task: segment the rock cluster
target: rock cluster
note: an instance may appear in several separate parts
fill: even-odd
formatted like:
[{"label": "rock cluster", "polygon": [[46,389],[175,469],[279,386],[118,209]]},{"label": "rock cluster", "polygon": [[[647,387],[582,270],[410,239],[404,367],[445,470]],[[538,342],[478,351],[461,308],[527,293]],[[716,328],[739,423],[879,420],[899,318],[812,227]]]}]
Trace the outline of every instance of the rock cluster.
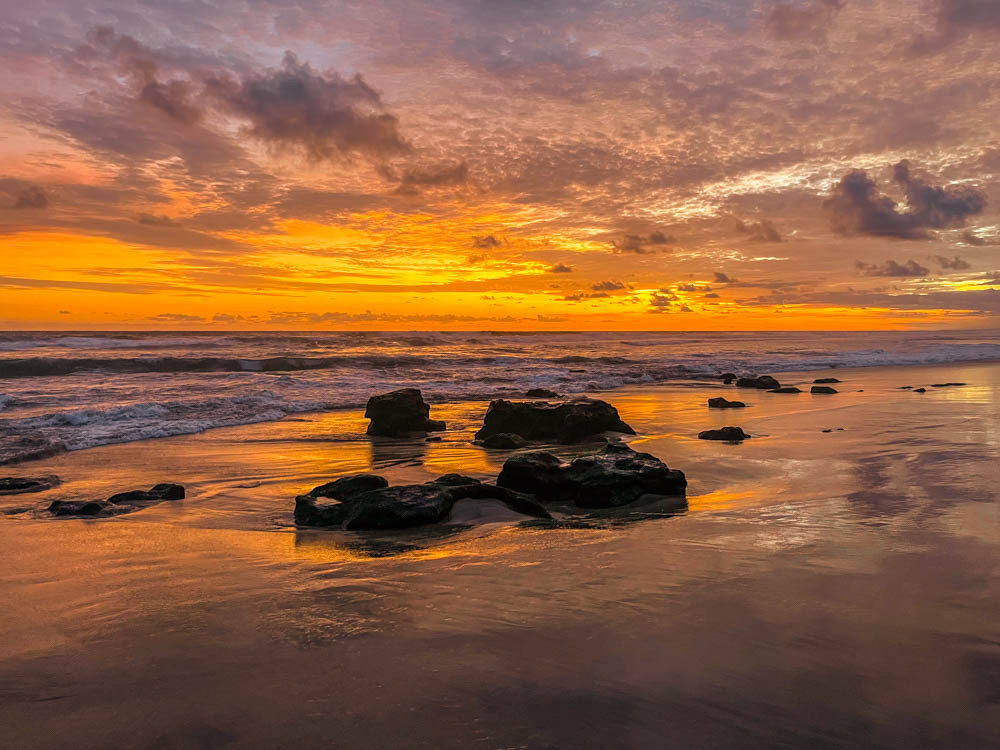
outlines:
[{"label": "rock cluster", "polygon": [[485,416],[483,426],[475,435],[479,441],[500,434],[516,435],[528,440],[546,440],[566,444],[576,443],[604,432],[618,432],[628,434],[636,434],[632,428],[621,420],[617,410],[610,404],[601,400],[586,398],[576,398],[559,402],[538,401],[518,402],[500,399],[491,402]]},{"label": "rock cluster", "polygon": [[0,495],[7,495],[40,492],[50,489],[58,485],[60,480],[54,476],[45,476],[41,477],[6,477],[0,478]]},{"label": "rock cluster", "polygon": [[185,497],[184,487],[178,484],[162,483],[154,486],[149,490],[135,490],[114,494],[106,500],[90,501],[74,501],[56,500],[49,505],[48,510],[53,516],[100,516],[115,515],[132,512],[165,501],[181,500]]},{"label": "rock cluster", "polygon": [[714,398],[708,398],[708,404],[709,408],[746,408],[746,403],[739,401],[730,401],[723,397],[716,397]]}]

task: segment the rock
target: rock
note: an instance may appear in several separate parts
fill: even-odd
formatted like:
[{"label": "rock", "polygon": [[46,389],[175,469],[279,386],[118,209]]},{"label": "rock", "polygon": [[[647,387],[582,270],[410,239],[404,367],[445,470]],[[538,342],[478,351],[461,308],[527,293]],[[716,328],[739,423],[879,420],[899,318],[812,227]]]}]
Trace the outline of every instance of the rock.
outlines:
[{"label": "rock", "polygon": [[499,433],[494,435],[491,435],[483,440],[483,446],[490,449],[514,449],[521,448],[527,445],[527,441],[518,435],[510,433]]},{"label": "rock", "polygon": [[720,377],[724,384],[728,385],[732,383],[737,379],[737,375],[734,373],[728,372],[730,373],[723,373]]},{"label": "rock", "polygon": [[581,457],[566,465],[551,453],[537,452],[512,457],[506,462],[497,480],[497,485],[515,491],[535,495],[543,500],[569,502],[584,508],[603,508],[618,507],[635,501],[644,496],[677,496],[684,495],[687,483],[683,472],[669,469],[662,461],[648,453],[638,453],[625,444],[612,443],[593,456]]},{"label": "rock", "polygon": [[780,383],[775,378],[766,375],[757,377],[741,377],[736,380],[736,387],[754,388],[768,390],[776,389],[781,387]]},{"label": "rock", "polygon": [[368,402],[364,416],[371,420],[367,430],[368,435],[397,437],[416,432],[442,431],[446,429],[444,422],[429,419],[429,405],[424,403],[420,389],[406,388],[371,397]]},{"label": "rock", "polygon": [[827,386],[812,386],[809,393],[816,394],[835,394],[839,392],[835,389]]},{"label": "rock", "polygon": [[801,393],[802,392],[799,388],[790,386],[778,387],[780,388],[770,389],[768,392],[772,393],[787,394]]},{"label": "rock", "polygon": [[69,501],[55,500],[48,507],[48,511],[55,516],[95,516],[100,515],[107,511],[112,507],[105,501]]},{"label": "rock", "polygon": [[738,442],[751,437],[747,434],[739,427],[726,426],[720,429],[707,430],[698,434],[698,439]]},{"label": "rock", "polygon": [[814,384],[833,384],[842,382],[838,378],[829,377],[827,378],[820,378],[813,381]]},{"label": "rock", "polygon": [[966,385],[966,383],[958,382],[949,382],[945,383],[932,384],[932,387],[937,388],[964,386]]},{"label": "rock", "polygon": [[484,440],[490,436],[505,433],[515,434],[529,440],[552,440],[565,444],[577,442],[602,432],[611,431],[634,434],[634,430],[621,420],[616,409],[605,401],[586,398],[577,398],[556,403],[544,401],[514,402],[502,399],[492,401],[484,418],[484,425],[476,434],[476,438]]},{"label": "rock", "polygon": [[918,393],[924,393],[926,392],[926,388],[919,388],[913,389],[913,392]]},{"label": "rock", "polygon": [[831,433],[833,430],[829,428],[825,429],[823,429],[822,432],[827,433]]},{"label": "rock", "polygon": [[745,402],[735,401],[730,401],[723,397],[718,397],[714,398],[708,398],[708,404],[709,408],[745,408],[746,406]]},{"label": "rock", "polygon": [[[531,498],[463,475],[449,474],[424,484],[389,487],[382,477],[371,475],[356,475],[331,482],[296,498],[294,517],[297,524],[305,526],[341,526],[349,530],[399,529],[438,522],[447,516],[455,502],[461,499],[488,500],[499,501],[521,514],[542,518],[550,518],[548,512]],[[333,498],[332,502],[318,502],[319,496],[312,494],[321,489],[324,497]]]},{"label": "rock", "polygon": [[560,398],[561,394],[549,389],[543,388],[534,388],[526,391],[525,396],[529,398],[548,398],[553,399]]},{"label": "rock", "polygon": [[56,476],[44,476],[42,477],[8,477],[0,478],[0,495],[7,495],[40,492],[56,487],[61,481]]},{"label": "rock", "polygon": [[185,495],[185,488],[178,484],[165,483],[156,485],[147,491],[139,490],[118,493],[108,498],[107,502],[114,505],[146,504],[183,499]]},{"label": "rock", "polygon": [[897,389],[904,390],[912,390],[913,387],[908,385],[909,386],[902,386]]}]

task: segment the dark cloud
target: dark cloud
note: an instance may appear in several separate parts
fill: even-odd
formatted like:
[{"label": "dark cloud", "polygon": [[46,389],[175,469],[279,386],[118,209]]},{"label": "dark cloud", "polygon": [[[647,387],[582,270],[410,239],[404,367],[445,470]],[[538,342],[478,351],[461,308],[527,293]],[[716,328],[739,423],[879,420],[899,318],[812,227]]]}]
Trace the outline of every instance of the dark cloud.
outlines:
[{"label": "dark cloud", "polygon": [[939,255],[934,257],[935,259],[943,270],[964,270],[970,268],[970,264],[966,261],[958,256],[957,255],[951,258]]},{"label": "dark cloud", "polygon": [[454,186],[467,183],[469,172],[468,166],[464,161],[456,164],[446,164],[407,168],[399,175],[392,169],[386,166],[381,169],[383,175],[400,183],[395,192],[402,195],[418,195],[421,188],[430,188]]},{"label": "dark cloud", "polygon": [[140,213],[136,219],[141,224],[148,226],[173,227],[179,226],[178,222],[171,218],[165,215],[161,215],[145,213]]},{"label": "dark cloud", "polygon": [[615,252],[640,254],[656,252],[656,248],[675,243],[677,239],[658,230],[646,236],[637,234],[627,234],[619,241],[613,241]]},{"label": "dark cloud", "polygon": [[824,39],[828,29],[835,16],[844,4],[844,0],[813,0],[806,3],[778,2],[767,8],[764,19],[769,32],[775,37],[782,40],[803,39]]},{"label": "dark cloud", "polygon": [[712,293],[705,294],[704,297],[708,299],[715,299],[720,298],[718,294],[714,292],[710,292]]},{"label": "dark cloud", "polygon": [[346,80],[335,72],[319,73],[307,63],[301,63],[293,53],[287,51],[280,68],[236,78],[227,74],[209,76],[205,83],[208,92],[230,112],[248,121],[247,132],[267,143],[282,147],[300,148],[310,157],[317,160],[360,153],[375,157],[383,157],[404,152],[409,148],[399,132],[397,117],[384,111],[381,96],[358,75]]},{"label": "dark cloud", "polygon": [[473,247],[480,249],[488,249],[498,247],[501,245],[500,241],[493,235],[488,235],[484,236],[478,236],[473,239]]},{"label": "dark cloud", "polygon": [[595,291],[601,291],[608,292],[628,289],[629,288],[624,282],[608,280],[596,283],[590,287]]},{"label": "dark cloud", "polygon": [[18,193],[15,201],[12,207],[15,209],[46,209],[49,205],[49,199],[44,189],[39,186],[33,185],[24,188]]},{"label": "dark cloud", "polygon": [[737,219],[736,224],[737,231],[742,234],[747,235],[749,239],[755,242],[782,242],[783,238],[773,223],[766,218],[756,222],[747,222]]},{"label": "dark cloud", "polygon": [[863,170],[852,170],[839,181],[824,204],[834,230],[842,234],[865,234],[903,239],[923,239],[930,236],[926,230],[963,225],[969,216],[980,213],[986,205],[985,194],[974,188],[963,186],[935,187],[911,175],[909,163],[905,160],[896,164],[893,169],[894,180],[904,191],[908,205],[906,211],[899,211],[895,200],[878,192],[876,184]]},{"label": "dark cloud", "polygon": [[973,246],[990,246],[1000,244],[1000,238],[994,237],[984,237],[977,234],[971,230],[966,230],[962,236],[962,241],[966,244]]},{"label": "dark cloud", "polygon": [[730,284],[737,283],[736,280],[730,277],[726,274],[721,272],[714,272],[714,279],[716,283],[725,284]]},{"label": "dark cloud", "polygon": [[894,260],[888,260],[881,265],[865,263],[859,260],[855,262],[855,266],[863,275],[885,277],[926,277],[930,270],[911,259],[902,264]]},{"label": "dark cloud", "polygon": [[549,272],[554,273],[569,273],[573,271],[573,267],[560,263],[550,267]]}]

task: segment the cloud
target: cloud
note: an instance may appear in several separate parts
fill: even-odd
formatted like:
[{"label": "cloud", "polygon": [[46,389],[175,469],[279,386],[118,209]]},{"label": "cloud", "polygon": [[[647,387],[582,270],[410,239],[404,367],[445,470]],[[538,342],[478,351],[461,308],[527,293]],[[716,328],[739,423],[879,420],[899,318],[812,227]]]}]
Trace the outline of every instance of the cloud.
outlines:
[{"label": "cloud", "polygon": [[560,263],[549,268],[549,273],[570,273],[573,271],[573,267]]},{"label": "cloud", "polygon": [[388,167],[381,168],[382,173],[391,179],[398,180],[400,184],[394,192],[403,195],[418,195],[421,188],[433,188],[460,185],[468,181],[469,169],[467,163],[460,162],[455,164],[442,164],[407,168],[397,177],[395,170]]},{"label": "cloud", "polygon": [[145,213],[140,213],[136,219],[141,224],[148,226],[169,227],[174,227],[179,226],[178,222],[168,216]]},{"label": "cloud", "polygon": [[724,273],[720,272],[714,272],[714,279],[716,283],[725,284],[732,284],[737,283],[736,279],[730,277]]},{"label": "cloud", "polygon": [[757,222],[747,222],[737,219],[736,224],[737,231],[742,234],[748,235],[751,240],[757,242],[782,242],[783,238],[773,223],[767,219],[763,219]]},{"label": "cloud", "polygon": [[892,277],[926,277],[930,270],[911,259],[902,264],[892,260],[888,260],[880,266],[876,264],[869,264],[859,260],[855,262],[855,267],[867,276]]},{"label": "cloud", "polygon": [[967,35],[978,32],[1000,29],[1000,5],[994,0],[937,0],[936,33],[930,36],[918,35],[911,46],[911,50],[919,55],[933,53]]},{"label": "cloud", "polygon": [[903,239],[924,239],[929,237],[928,228],[943,228],[963,225],[968,217],[980,213],[986,206],[985,194],[974,188],[963,186],[935,187],[911,175],[909,162],[902,160],[893,167],[894,181],[906,192],[907,210],[899,211],[893,199],[878,192],[876,184],[863,170],[852,170],[835,185],[831,196],[823,202],[834,231],[845,235],[865,234]]},{"label": "cloud", "polygon": [[962,236],[962,241],[966,244],[973,246],[991,246],[1000,244],[1000,238],[994,237],[984,237],[977,234],[971,230],[966,230]]},{"label": "cloud", "polygon": [[969,269],[970,265],[968,262],[956,255],[952,258],[938,255],[935,259],[943,270],[962,270]]},{"label": "cloud", "polygon": [[590,287],[595,291],[602,291],[606,292],[624,290],[629,288],[624,282],[607,280],[596,283]]},{"label": "cloud", "polygon": [[479,249],[488,249],[500,246],[500,241],[493,235],[489,235],[485,236],[478,236],[473,239],[473,247]]},{"label": "cloud", "polygon": [[202,323],[207,321],[203,316],[175,313],[162,313],[145,319],[156,322],[193,323]]},{"label": "cloud", "polygon": [[44,209],[48,207],[50,202],[46,192],[39,186],[31,185],[22,189],[18,194],[12,208],[17,209]]},{"label": "cloud", "polygon": [[399,131],[397,117],[384,111],[380,94],[357,75],[347,80],[335,72],[319,73],[307,63],[301,63],[293,52],[286,52],[281,67],[247,75],[238,79],[228,74],[212,75],[205,80],[206,89],[226,110],[248,122],[247,133],[274,146],[300,148],[312,159],[319,160],[358,153],[380,158],[405,152],[409,148]]},{"label": "cloud", "polygon": [[806,3],[779,2],[772,5],[767,9],[764,19],[768,31],[775,37],[782,40],[807,39],[820,39],[825,38],[827,30],[836,15],[844,4],[843,0],[813,0]]},{"label": "cloud", "polygon": [[656,248],[676,243],[676,238],[656,230],[647,236],[636,234],[627,234],[619,241],[612,241],[616,252],[642,254],[656,252]]}]

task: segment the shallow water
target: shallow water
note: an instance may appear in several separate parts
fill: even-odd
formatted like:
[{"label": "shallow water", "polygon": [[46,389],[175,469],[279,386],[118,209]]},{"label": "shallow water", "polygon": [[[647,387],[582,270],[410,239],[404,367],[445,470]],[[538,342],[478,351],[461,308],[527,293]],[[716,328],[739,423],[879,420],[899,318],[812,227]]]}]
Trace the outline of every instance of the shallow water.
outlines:
[{"label": "shallow water", "polygon": [[[450,422],[442,442],[369,442],[360,411],[333,412],[182,437],[94,448],[8,468],[12,475],[58,474],[64,483],[45,494],[0,497],[0,587],[0,747],[425,747],[429,748],[786,747],[1000,747],[1000,405],[1000,366],[978,364],[941,367],[840,369],[834,397],[737,391],[752,406],[743,412],[708,411],[705,399],[735,391],[699,382],[630,388],[604,394],[639,433],[633,443],[689,475],[689,510],[681,515],[576,528],[492,523],[368,535],[293,529],[291,515],[293,494],[343,473],[372,469],[395,481],[422,481],[450,471],[493,477],[507,454],[470,445],[486,403],[462,402],[435,407],[432,415]],[[54,497],[95,497],[160,481],[181,481],[189,499],[106,520],[51,520],[36,511]],[[740,445],[698,441],[698,430],[735,423],[756,437]],[[962,380],[967,386],[913,393],[896,388]],[[782,382],[808,382],[826,372],[779,376]]]}]

